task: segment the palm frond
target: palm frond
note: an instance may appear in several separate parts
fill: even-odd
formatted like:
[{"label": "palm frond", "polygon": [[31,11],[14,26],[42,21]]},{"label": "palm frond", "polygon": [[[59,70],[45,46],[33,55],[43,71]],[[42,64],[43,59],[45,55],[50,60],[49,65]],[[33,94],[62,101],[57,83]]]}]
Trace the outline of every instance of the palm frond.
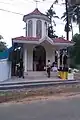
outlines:
[{"label": "palm frond", "polygon": [[53,4],[57,4],[58,2],[58,0],[55,0]]},{"label": "palm frond", "polygon": [[55,27],[56,25],[56,24],[54,20],[53,21]]},{"label": "palm frond", "polygon": [[60,19],[59,16],[54,16],[54,18],[56,18]]}]

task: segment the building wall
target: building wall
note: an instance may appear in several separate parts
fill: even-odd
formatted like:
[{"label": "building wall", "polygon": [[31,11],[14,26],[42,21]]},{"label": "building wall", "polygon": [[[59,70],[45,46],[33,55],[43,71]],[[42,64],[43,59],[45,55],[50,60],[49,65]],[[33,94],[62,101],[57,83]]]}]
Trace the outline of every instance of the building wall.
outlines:
[{"label": "building wall", "polygon": [[6,60],[8,59],[4,59],[0,60],[0,81],[4,81],[11,78],[11,64]]},{"label": "building wall", "polygon": [[48,64],[48,60],[50,60],[52,64],[55,60],[55,50],[51,45],[45,44],[43,45],[46,51],[46,66]]}]

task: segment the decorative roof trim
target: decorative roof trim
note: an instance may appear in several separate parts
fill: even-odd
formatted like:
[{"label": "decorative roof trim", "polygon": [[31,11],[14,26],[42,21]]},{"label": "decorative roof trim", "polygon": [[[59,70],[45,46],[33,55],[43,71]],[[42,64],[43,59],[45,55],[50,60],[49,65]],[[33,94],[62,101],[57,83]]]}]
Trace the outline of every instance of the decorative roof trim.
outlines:
[{"label": "decorative roof trim", "polygon": [[39,44],[39,41],[32,41],[28,40],[30,41],[24,40],[17,40],[19,39],[15,40],[14,38],[13,43],[25,43],[29,44],[27,43],[31,44],[35,43],[33,44]]},{"label": "decorative roof trim", "polygon": [[23,19],[24,23],[25,22],[29,19],[35,18],[38,19],[46,20],[46,21],[50,22],[50,20],[47,16],[39,15],[31,15],[27,16],[24,16]]},{"label": "decorative roof trim", "polygon": [[34,11],[28,14],[23,16],[23,20],[25,23],[27,19],[29,19],[36,18],[45,20],[49,22],[50,22],[50,20],[47,16],[47,15],[42,13],[36,8]]},{"label": "decorative roof trim", "polygon": [[[54,40],[50,38],[47,36],[44,37],[40,39],[41,38],[33,37],[26,37],[20,36],[22,37],[17,37],[12,39],[12,42],[15,43],[22,43],[35,44],[40,44],[44,42],[45,41],[49,42],[50,44],[54,46],[54,45],[59,46],[72,46],[75,44],[73,42],[65,40],[66,39],[62,39],[58,38],[56,42],[56,39],[54,39]],[[61,41],[61,42],[60,43],[60,41]]]},{"label": "decorative roof trim", "polygon": [[55,43],[52,45],[57,45],[57,46],[61,45],[62,46],[66,45],[69,46],[73,46],[75,44],[73,43]]},{"label": "decorative roof trim", "polygon": [[46,36],[38,41],[40,42],[38,43],[41,43],[45,41],[46,41],[53,45],[53,40],[47,36]]}]

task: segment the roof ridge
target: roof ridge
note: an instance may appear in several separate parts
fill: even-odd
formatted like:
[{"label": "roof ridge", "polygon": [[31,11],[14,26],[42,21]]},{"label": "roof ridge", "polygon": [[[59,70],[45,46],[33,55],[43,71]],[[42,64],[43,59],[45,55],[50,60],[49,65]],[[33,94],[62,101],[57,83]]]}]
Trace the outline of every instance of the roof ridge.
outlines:
[{"label": "roof ridge", "polygon": [[36,14],[39,15],[47,15],[43,13],[37,8],[36,7],[33,11],[25,15],[25,16],[28,15]]}]

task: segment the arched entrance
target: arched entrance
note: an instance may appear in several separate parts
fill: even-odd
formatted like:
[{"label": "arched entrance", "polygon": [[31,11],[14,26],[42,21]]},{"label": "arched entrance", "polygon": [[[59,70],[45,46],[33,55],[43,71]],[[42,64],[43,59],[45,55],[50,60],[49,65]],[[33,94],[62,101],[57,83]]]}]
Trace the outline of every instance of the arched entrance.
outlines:
[{"label": "arched entrance", "polygon": [[46,52],[44,47],[40,45],[38,47],[37,45],[34,49],[33,47],[33,71],[44,71],[44,67],[46,64]]}]

